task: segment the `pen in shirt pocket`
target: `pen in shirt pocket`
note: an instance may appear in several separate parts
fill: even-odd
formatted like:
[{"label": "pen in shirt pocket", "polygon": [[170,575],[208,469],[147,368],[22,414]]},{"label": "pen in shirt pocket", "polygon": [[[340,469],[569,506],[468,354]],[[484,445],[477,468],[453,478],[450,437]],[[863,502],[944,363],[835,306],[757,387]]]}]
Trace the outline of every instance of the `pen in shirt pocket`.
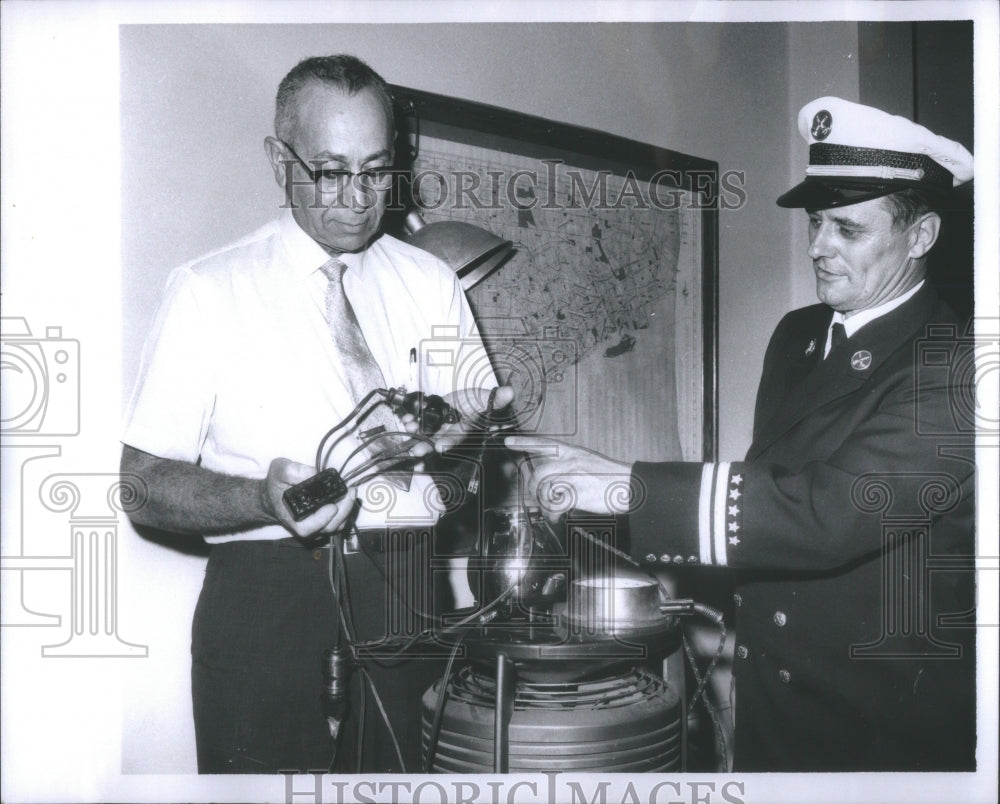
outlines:
[{"label": "pen in shirt pocket", "polygon": [[417,349],[414,347],[409,350],[409,384],[410,390],[417,390]]}]

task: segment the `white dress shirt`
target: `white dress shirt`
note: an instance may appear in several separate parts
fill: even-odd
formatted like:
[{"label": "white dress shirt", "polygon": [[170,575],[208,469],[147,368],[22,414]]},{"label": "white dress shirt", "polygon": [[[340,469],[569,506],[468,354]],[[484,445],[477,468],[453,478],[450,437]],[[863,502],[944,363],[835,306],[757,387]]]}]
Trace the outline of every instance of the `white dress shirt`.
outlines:
[{"label": "white dress shirt", "polygon": [[839,323],[845,327],[846,337],[849,338],[867,324],[888,313],[902,304],[918,292],[924,283],[922,279],[918,284],[902,295],[880,305],[872,308],[859,311],[849,316],[845,316],[842,312],[835,311],[828,329],[824,354],[824,358],[828,355],[832,347],[832,330],[834,324]]},{"label": "white dress shirt", "polygon": [[[191,462],[222,473],[255,478],[265,478],[272,458],[281,457],[312,465],[322,436],[355,408],[356,401],[347,394],[323,310],[327,279],[319,269],[330,257],[286,213],[248,237],[174,270],[147,340],[123,442],[158,457]],[[496,383],[470,309],[454,272],[438,259],[385,234],[362,253],[340,255],[347,267],[343,284],[367,342],[388,386],[443,395],[471,384],[488,388]],[[440,513],[440,501],[429,477],[417,474],[408,492],[373,484],[358,491],[363,507],[357,523],[362,528],[408,523],[433,525]],[[206,540],[285,538],[290,533],[275,525]],[[342,444],[329,464],[337,468],[355,444]]]}]

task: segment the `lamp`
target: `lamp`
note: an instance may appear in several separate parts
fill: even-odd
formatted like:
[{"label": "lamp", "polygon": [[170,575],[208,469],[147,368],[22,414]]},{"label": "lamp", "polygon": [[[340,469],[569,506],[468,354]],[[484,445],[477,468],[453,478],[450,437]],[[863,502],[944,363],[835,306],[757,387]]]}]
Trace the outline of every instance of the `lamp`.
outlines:
[{"label": "lamp", "polygon": [[405,217],[404,226],[408,235],[406,241],[410,244],[429,252],[446,263],[456,272],[463,290],[467,292],[487,276],[514,252],[512,241],[503,239],[474,224],[460,221],[440,221],[426,224],[417,210],[411,210]]}]

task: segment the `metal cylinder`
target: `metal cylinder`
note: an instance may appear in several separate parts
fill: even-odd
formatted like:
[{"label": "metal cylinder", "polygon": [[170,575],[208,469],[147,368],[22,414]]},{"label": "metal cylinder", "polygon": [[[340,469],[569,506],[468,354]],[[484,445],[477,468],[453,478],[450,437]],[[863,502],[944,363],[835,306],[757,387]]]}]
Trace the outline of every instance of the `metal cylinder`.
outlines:
[{"label": "metal cylinder", "polygon": [[[507,770],[512,773],[552,771],[585,772],[661,772],[681,769],[681,712],[679,695],[673,687],[644,668],[634,668],[619,675],[577,683],[550,684],[519,681],[514,694],[513,712],[507,725]],[[446,773],[491,773],[494,768],[494,715],[496,696],[496,679],[469,666],[452,675],[431,770]],[[426,753],[438,697],[439,681],[424,694],[422,741]]]}]

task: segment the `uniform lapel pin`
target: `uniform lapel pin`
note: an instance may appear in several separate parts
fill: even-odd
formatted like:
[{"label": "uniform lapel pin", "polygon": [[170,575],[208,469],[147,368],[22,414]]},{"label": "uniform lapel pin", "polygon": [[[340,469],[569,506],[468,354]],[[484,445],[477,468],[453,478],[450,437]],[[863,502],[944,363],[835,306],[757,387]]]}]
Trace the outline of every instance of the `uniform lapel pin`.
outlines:
[{"label": "uniform lapel pin", "polygon": [[851,366],[854,370],[861,371],[865,370],[871,365],[872,359],[872,354],[866,350],[859,350],[852,355],[851,360]]},{"label": "uniform lapel pin", "polygon": [[807,356],[811,355],[816,349],[817,342],[815,338],[810,340],[804,354]]}]

